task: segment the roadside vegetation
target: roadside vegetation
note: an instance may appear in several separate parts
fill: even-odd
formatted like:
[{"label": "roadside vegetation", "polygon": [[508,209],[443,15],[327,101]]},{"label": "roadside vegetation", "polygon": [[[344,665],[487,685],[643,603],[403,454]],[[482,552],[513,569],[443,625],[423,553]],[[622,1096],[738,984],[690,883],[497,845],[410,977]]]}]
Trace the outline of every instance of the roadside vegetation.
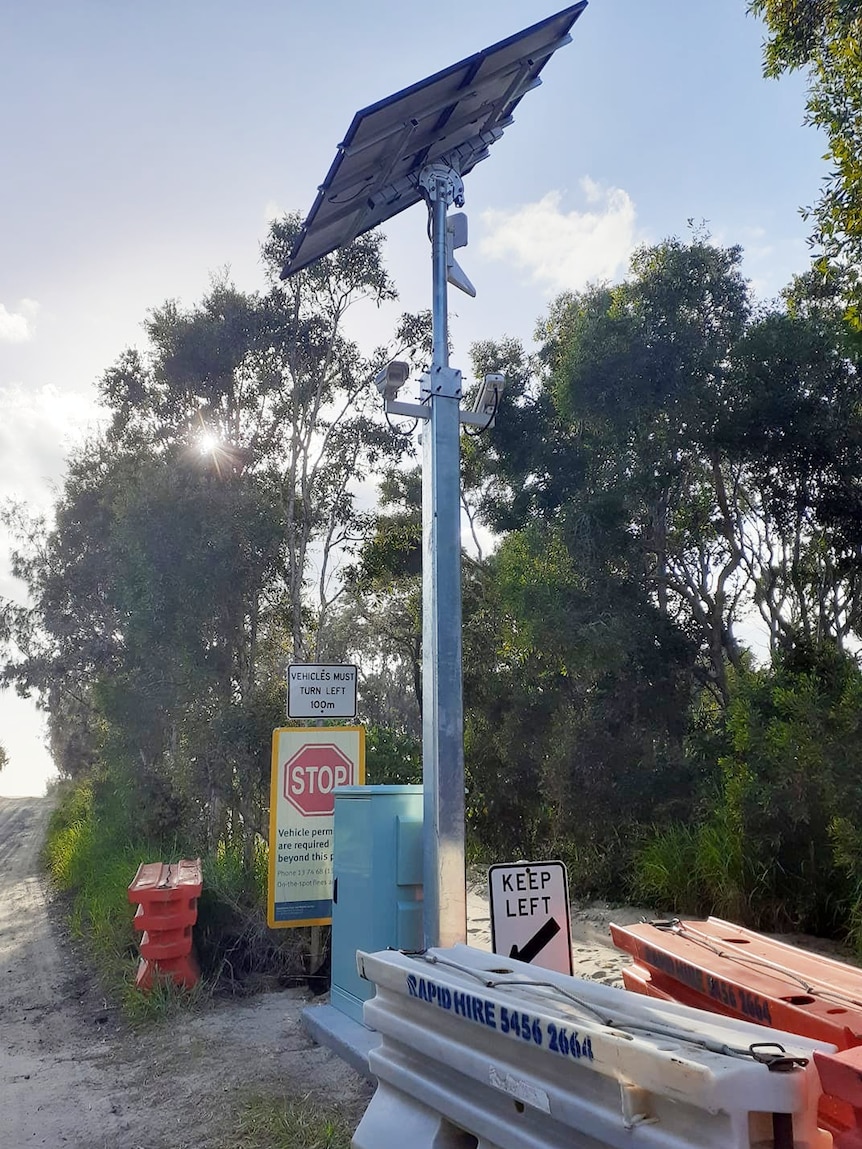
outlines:
[{"label": "roadside vegetation", "polygon": [[[844,255],[858,247],[859,169],[849,163],[830,178],[816,210],[816,256],[774,301],[758,300],[741,272],[742,249],[716,244],[701,227],[635,251],[626,279],[559,295],[539,322],[532,351],[512,339],[482,341],[471,349],[474,376],[503,371],[508,381],[494,430],[464,440],[462,477],[469,538],[463,569],[468,850],[475,863],[554,855],[568,862],[573,895],[645,900],[681,914],[720,913],[747,924],[847,936],[862,954],[862,672],[862,358],[857,279]],[[264,289],[247,294],[222,277],[194,307],[168,302],[149,313],[146,348],[126,351],[97,383],[108,422],[72,459],[50,523],[32,522],[19,507],[5,516],[19,540],[14,567],[31,605],[2,604],[3,682],[38,694],[48,714],[54,760],[70,786],[53,823],[46,856],[58,884],[70,892],[73,925],[122,981],[134,957],[125,889],[140,861],[183,854],[205,858],[206,883],[197,936],[210,984],[239,987],[310,974],[301,938],[268,932],[263,909],[271,729],[283,723],[285,664],[316,659],[357,663],[371,781],[418,781],[421,716],[421,496],[412,440],[394,434],[372,406],[374,372],[395,355],[420,368],[428,355],[428,315],[401,315],[388,346],[364,352],[343,331],[346,310],[395,299],[379,235],[370,234],[283,283],[278,275],[300,222],[291,216],[273,223],[263,245]],[[786,4],[751,3],[770,20],[769,69],[813,68],[810,113],[842,150],[841,91],[859,81],[858,56],[828,54],[851,33],[834,3],[811,6],[811,19],[785,27]],[[379,492],[371,511],[357,499],[360,483]]]},{"label": "roadside vegetation", "polygon": [[281,1099],[264,1096],[247,1098],[240,1110],[235,1136],[225,1143],[224,1149],[294,1149],[297,1145],[307,1149],[349,1149],[353,1132],[361,1115],[334,1109],[328,1100],[310,1097]]},{"label": "roadside vegetation", "polygon": [[[127,1019],[134,1023],[153,1021],[178,1008],[190,1008],[213,995],[240,995],[301,984],[317,993],[328,984],[328,975],[314,968],[309,959],[308,930],[271,931],[266,922],[267,843],[259,838],[250,863],[241,852],[222,842],[202,856],[195,838],[177,831],[171,837],[142,833],[134,808],[127,801],[127,789],[108,771],[90,773],[84,780],[62,782],[42,853],[56,890],[63,896],[71,933],[89,952],[106,990],[122,1005]],[[148,995],[135,990],[140,935],[133,927],[134,906],[128,900],[127,889],[141,863],[201,856],[205,879],[194,932],[195,948],[203,979],[192,992],[177,990],[169,980],[157,981]],[[416,780],[418,765],[415,749],[408,743],[393,750],[391,737],[379,742],[372,731],[368,741],[369,771],[383,779]]]},{"label": "roadside vegetation", "polygon": [[111,783],[105,777],[63,785],[57,807],[50,823],[44,850],[45,863],[57,890],[64,896],[71,933],[89,951],[105,988],[120,1002],[129,1021],[151,1021],[175,1009],[192,1006],[216,992],[233,994],[296,984],[297,980],[313,982],[300,954],[303,939],[274,934],[266,926],[266,858],[262,845],[251,867],[224,847],[202,857],[206,878],[194,933],[196,951],[202,970],[202,980],[192,993],[177,990],[170,981],[157,982],[146,996],[134,989],[140,936],[131,923],[135,907],[128,902],[127,889],[140,863],[197,856],[191,843],[180,838],[148,838],[140,833]]},{"label": "roadside vegetation", "polygon": [[[475,372],[504,371],[510,383],[497,429],[464,445],[465,499],[498,540],[491,555],[464,555],[464,648],[469,850],[475,862],[551,853],[566,860],[577,895],[645,900],[681,913],[718,912],[756,926],[859,935],[862,848],[859,842],[862,678],[856,656],[862,604],[860,457],[862,442],[861,339],[846,318],[838,288],[804,275],[770,308],[755,302],[739,270],[741,253],[697,234],[638,251],[626,282],[558,298],[539,331],[536,356],[511,341],[474,347]],[[58,882],[79,892],[75,922],[105,952],[130,948],[123,890],[142,857],[204,855],[208,880],[197,933],[207,972],[220,983],[308,974],[296,944],[268,932],[264,922],[270,730],[283,722],[283,665],[296,656],[356,662],[361,668],[371,781],[418,781],[421,641],[419,476],[415,468],[393,468],[385,451],[356,447],[381,472],[379,513],[356,515],[344,474],[292,497],[293,514],[308,506],[307,540],[345,548],[337,592],[309,603],[307,585],[283,575],[297,560],[285,535],[285,476],[262,450],[258,464],[247,373],[273,361],[271,318],[261,333],[247,316],[262,304],[221,287],[194,313],[163,312],[151,322],[152,356],[120,384],[110,371],[102,391],[117,413],[106,434],[72,464],[54,529],[18,561],[36,602],[39,628],[22,612],[16,633],[29,654],[6,672],[46,691],[58,764],[78,786],[51,839],[49,857]],[[223,467],[198,450],[200,421],[249,428]],[[758,617],[762,648],[756,656],[739,636]],[[379,248],[365,251],[365,279],[377,284]],[[217,376],[220,390],[202,415],[200,391]],[[246,319],[242,337],[223,329],[236,308]],[[302,380],[281,380],[288,412]],[[376,439],[372,422],[351,433]],[[264,420],[268,443],[283,442]],[[280,370],[295,370],[286,347]],[[110,910],[107,887],[121,891]]]},{"label": "roadside vegetation", "polygon": [[[741,249],[718,247],[696,232],[636,252],[627,281],[559,297],[537,332],[538,354],[510,341],[474,346],[475,374],[502,370],[510,381],[496,430],[464,444],[464,500],[497,541],[491,554],[464,555],[464,663],[470,857],[477,862],[552,853],[566,860],[576,895],[644,899],[684,913],[721,912],[752,925],[859,934],[862,679],[856,657],[862,605],[860,454],[862,447],[861,339],[846,317],[839,289],[808,273],[769,308],[755,301],[740,271]],[[283,719],[283,667],[290,659],[323,657],[360,665],[371,781],[418,781],[421,642],[419,477],[415,468],[391,463],[392,438],[368,414],[329,416],[345,387],[358,405],[373,367],[339,336],[332,298],[385,290],[378,239],[318,271],[316,280],[249,298],[222,284],[191,313],[166,306],[150,318],[150,358],[128,354],[102,381],[102,397],[114,414],[105,432],[73,461],[51,531],[30,533],[16,560],[36,608],[7,615],[25,657],[9,663],[6,676],[44,693],[58,766],[76,786],[48,845],[53,873],[76,897],[72,921],[102,953],[124,959],[131,948],[124,888],[143,858],[203,855],[208,875],[197,934],[207,974],[220,985],[311,974],[295,938],[270,934],[264,923],[270,733]],[[379,513],[362,515],[353,507],[352,477],[379,473]],[[340,570],[310,590],[311,547]],[[763,648],[756,656],[739,635],[758,617]],[[421,347],[424,320],[405,317],[401,328]],[[200,427],[216,435],[219,447],[201,454]]]}]

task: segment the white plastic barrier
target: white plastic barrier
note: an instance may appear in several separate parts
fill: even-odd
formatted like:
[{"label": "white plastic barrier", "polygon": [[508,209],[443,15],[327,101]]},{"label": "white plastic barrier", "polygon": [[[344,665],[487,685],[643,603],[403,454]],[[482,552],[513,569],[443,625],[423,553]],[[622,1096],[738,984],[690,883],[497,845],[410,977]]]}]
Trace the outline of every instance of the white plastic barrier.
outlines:
[{"label": "white plastic barrier", "polygon": [[381,1034],[381,1044],[370,1054],[369,1063],[380,1084],[352,1140],[356,1149],[595,1149],[607,1146],[631,1149],[829,1149],[832,1137],[816,1128],[816,1111],[820,1088],[810,1053],[821,1044],[751,1024],[628,994],[624,991],[543,970],[462,945],[414,956],[391,951],[356,955],[359,974],[377,984],[377,995],[365,1005],[365,1022]]}]

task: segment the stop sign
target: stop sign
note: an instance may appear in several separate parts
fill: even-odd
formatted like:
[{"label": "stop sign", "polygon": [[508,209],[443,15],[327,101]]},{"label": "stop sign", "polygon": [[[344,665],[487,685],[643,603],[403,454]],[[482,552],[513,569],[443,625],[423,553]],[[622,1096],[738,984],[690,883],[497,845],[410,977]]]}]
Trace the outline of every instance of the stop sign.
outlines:
[{"label": "stop sign", "polygon": [[335,744],[310,744],[302,747],[285,765],[284,782],[284,797],[305,816],[332,815],[334,808],[333,787],[353,784],[353,763]]}]

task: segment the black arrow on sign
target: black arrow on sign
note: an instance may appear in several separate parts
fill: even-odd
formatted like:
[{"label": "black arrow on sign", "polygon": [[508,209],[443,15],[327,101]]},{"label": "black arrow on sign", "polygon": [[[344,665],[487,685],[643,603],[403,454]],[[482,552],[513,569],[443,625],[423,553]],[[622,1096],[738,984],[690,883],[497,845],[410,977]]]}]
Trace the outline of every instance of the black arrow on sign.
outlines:
[{"label": "black arrow on sign", "polygon": [[549,918],[536,933],[521,949],[513,945],[510,952],[510,958],[528,963],[532,961],[553,939],[560,931],[561,927],[555,918]]}]

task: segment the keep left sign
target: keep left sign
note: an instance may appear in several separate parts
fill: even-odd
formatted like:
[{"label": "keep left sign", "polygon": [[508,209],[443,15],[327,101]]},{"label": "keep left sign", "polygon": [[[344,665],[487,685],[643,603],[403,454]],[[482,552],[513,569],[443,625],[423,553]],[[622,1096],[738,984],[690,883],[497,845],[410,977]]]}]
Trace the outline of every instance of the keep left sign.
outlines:
[{"label": "keep left sign", "polygon": [[492,932],[492,949],[494,953],[566,974],[572,975],[571,931],[567,873],[565,865],[559,861],[523,862],[491,866],[488,873]]}]

